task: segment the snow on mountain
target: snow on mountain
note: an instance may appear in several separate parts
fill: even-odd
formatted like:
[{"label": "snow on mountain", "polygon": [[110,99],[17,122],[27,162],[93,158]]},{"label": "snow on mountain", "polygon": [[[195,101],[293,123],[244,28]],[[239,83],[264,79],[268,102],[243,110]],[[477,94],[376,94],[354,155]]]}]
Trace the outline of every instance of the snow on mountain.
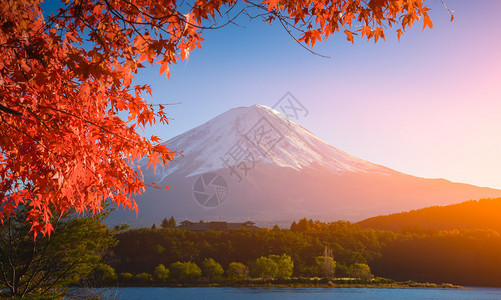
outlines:
[{"label": "snow on mountain", "polygon": [[145,226],[160,222],[163,218],[173,216],[177,219],[240,221],[251,219],[261,225],[279,224],[284,225],[304,217],[328,221],[341,219],[355,221],[382,214],[388,214],[437,205],[444,205],[488,197],[501,197],[501,191],[448,181],[443,179],[426,179],[404,174],[350,155],[329,145],[304,128],[288,119],[273,109],[259,105],[231,109],[203,124],[167,141],[166,145],[172,150],[182,152],[183,156],[178,155],[168,166],[146,169],[147,159],[140,160],[146,183],[154,182],[161,186],[169,185],[170,190],[147,187],[144,194],[135,198],[139,208],[139,217],[133,212],[120,210],[113,212],[107,220],[109,224],[116,225],[125,222],[134,227]]},{"label": "snow on mountain", "polygon": [[[274,109],[260,105],[253,105],[249,107],[238,107],[225,112],[205,123],[167,141],[166,144],[172,151],[181,152],[184,157],[178,155],[170,165],[157,169],[155,180],[161,181],[171,174],[180,171],[186,176],[193,176],[227,167],[228,165],[240,163],[239,157],[250,162],[270,164],[299,170],[314,165],[319,165],[327,168],[336,173],[343,172],[374,172],[382,174],[388,174],[395,171],[352,156],[329,145],[301,126],[293,122]],[[143,160],[140,164],[147,165],[147,161]]]}]

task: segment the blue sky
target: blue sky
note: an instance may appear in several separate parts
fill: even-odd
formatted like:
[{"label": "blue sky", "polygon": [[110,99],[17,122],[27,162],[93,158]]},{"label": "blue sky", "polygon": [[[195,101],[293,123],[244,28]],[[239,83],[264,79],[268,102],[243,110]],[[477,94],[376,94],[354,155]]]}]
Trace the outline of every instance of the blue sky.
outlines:
[{"label": "blue sky", "polygon": [[193,52],[188,63],[181,63],[171,68],[171,81],[159,76],[157,67],[147,69],[138,74],[136,82],[152,84],[154,96],[152,101],[157,103],[182,102],[169,108],[169,116],[174,119],[169,126],[150,128],[147,132],[168,139],[188,130],[233,107],[261,104],[272,106],[288,91],[297,97],[311,113],[298,122],[333,146],[364,159],[413,175],[434,178],[441,178],[483,186],[501,188],[501,36],[498,31],[501,26],[501,2],[492,0],[470,1],[449,1],[447,6],[455,10],[455,21],[449,22],[450,16],[439,2],[429,1],[434,28],[423,31],[421,23],[406,32],[399,43],[394,32],[386,32],[386,42],[373,43],[359,40],[353,45],[346,41],[343,34],[335,35],[325,42],[316,45],[314,50],[331,58],[327,59],[313,55],[296,44],[278,24],[270,25],[241,18],[238,23],[246,27],[229,26],[220,30],[205,32],[202,48]]}]

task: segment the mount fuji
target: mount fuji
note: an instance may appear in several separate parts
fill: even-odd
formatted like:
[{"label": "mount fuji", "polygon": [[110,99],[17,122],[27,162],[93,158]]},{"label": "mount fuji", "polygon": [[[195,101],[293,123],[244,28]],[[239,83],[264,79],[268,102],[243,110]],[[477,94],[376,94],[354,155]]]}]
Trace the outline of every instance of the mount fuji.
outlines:
[{"label": "mount fuji", "polygon": [[205,123],[165,142],[171,150],[181,153],[167,166],[158,166],[155,173],[152,168],[145,170],[148,163],[146,159],[140,161],[146,184],[154,182],[159,186],[169,185],[171,191],[147,187],[145,194],[136,198],[140,215],[120,209],[111,214],[107,222],[111,224],[128,223],[133,227],[148,226],[172,215],[178,220],[188,219],[194,221],[200,219],[209,220],[240,221],[250,219],[262,225],[277,224],[286,224],[303,217],[329,221],[341,219],[355,221],[382,214],[387,214],[438,205],[444,205],[488,197],[501,197],[501,190],[451,182],[444,179],[427,179],[404,174],[350,155],[329,145],[301,126],[295,123],[277,111],[265,106],[255,105],[248,107],[238,107],[225,112]]}]

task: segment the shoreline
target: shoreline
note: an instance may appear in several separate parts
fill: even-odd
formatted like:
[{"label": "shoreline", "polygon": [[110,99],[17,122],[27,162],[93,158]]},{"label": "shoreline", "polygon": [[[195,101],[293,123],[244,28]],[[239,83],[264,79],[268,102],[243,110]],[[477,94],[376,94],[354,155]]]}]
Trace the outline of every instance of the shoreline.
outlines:
[{"label": "shoreline", "polygon": [[287,288],[324,288],[328,289],[333,288],[429,288],[452,289],[466,289],[466,287],[447,283],[443,283],[439,284],[435,283],[422,283],[410,281],[402,282],[377,282],[355,283],[341,283],[333,281],[311,282],[289,282],[285,281],[274,282],[272,281],[262,281],[226,282],[184,283],[154,284],[150,283],[138,284],[120,284],[114,287],[134,287],[157,288],[182,288],[205,287],[213,287],[250,288],[268,287]]},{"label": "shoreline", "polygon": [[464,289],[465,287],[456,285],[448,284],[421,283],[411,284],[402,283],[384,284],[314,284],[303,283],[301,284],[277,284],[269,283],[267,284],[244,284],[240,285],[230,284],[209,284],[185,285],[187,284],[164,286],[165,287],[178,287],[182,288],[191,287],[221,287],[244,288],[274,287],[281,288],[324,288],[328,289],[333,288],[333,289],[338,288],[431,288],[454,289]]}]

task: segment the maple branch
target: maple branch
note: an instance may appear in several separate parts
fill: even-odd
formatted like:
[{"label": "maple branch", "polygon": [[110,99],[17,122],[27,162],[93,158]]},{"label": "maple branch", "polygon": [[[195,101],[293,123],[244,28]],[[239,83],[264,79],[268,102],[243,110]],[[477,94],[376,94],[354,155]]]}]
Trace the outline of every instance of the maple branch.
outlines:
[{"label": "maple branch", "polygon": [[[441,0],[441,2],[444,7],[450,14],[453,19],[453,14],[455,11],[451,9],[448,8],[445,3],[445,0]],[[453,20],[452,18],[451,21]]]},{"label": "maple branch", "polygon": [[[51,153],[53,152],[50,150],[37,139],[34,137],[16,127],[10,124],[4,119],[2,115],[0,115],[1,120],[9,127],[25,135],[35,142],[36,144],[41,146],[47,151]],[[54,154],[58,155],[55,153],[54,153]]]},{"label": "maple branch", "polygon": [[[25,132],[11,125],[4,120],[2,116],[0,116],[1,119],[10,127],[22,133],[27,136],[31,139],[37,144],[42,146],[48,153],[52,153],[56,156],[58,156],[58,153],[54,153],[39,141]],[[93,174],[95,178],[100,178],[100,176],[91,168],[86,164],[83,164],[84,167]],[[128,140],[126,138],[116,134],[111,133],[115,136]],[[60,110],[54,109],[61,112],[66,113],[74,117],[78,117],[76,116]],[[86,122],[88,122],[92,124],[101,128],[102,129],[108,131],[106,132],[111,132],[97,125],[96,125],[89,121]],[[67,148],[63,148],[63,151],[68,152]],[[86,121],[85,119],[79,118],[83,121]],[[109,162],[108,165],[110,165]]]},{"label": "maple branch", "polygon": [[[44,23],[44,26],[37,31],[36,34],[37,35],[41,34],[42,32],[47,30],[52,27],[52,26],[56,21],[58,19],[63,15],[63,13],[65,14],[69,8],[64,8],[66,9],[60,9],[58,14],[56,16],[52,15],[49,17],[49,21]],[[63,16],[67,19],[69,17]]]},{"label": "maple branch", "polygon": [[245,27],[238,24],[233,21],[239,16],[245,12],[248,7],[245,7],[241,10],[234,16],[230,18],[229,12],[236,6],[234,5],[227,11],[225,13],[228,19],[228,21],[222,25],[216,26],[219,23],[214,23],[214,24],[208,27],[204,26],[199,26],[194,24],[190,24],[188,21],[187,23],[194,27],[196,27],[202,29],[208,29],[212,30],[216,29],[220,29],[230,24],[233,24],[240,27]]},{"label": "maple branch", "polygon": [[[168,18],[172,17],[176,17],[192,27],[203,30],[207,29],[211,30],[216,29],[220,29],[230,24],[241,26],[233,21],[243,13],[244,13],[249,6],[245,7],[232,17],[229,16],[229,12],[237,5],[233,5],[224,13],[228,16],[228,21],[222,25],[216,26],[218,24],[217,22],[209,26],[204,26],[195,24],[187,21],[183,14],[178,11],[175,13],[158,17],[152,15],[144,11],[140,8],[134,4],[126,0],[122,0],[126,3],[134,7],[144,15],[153,20],[158,20],[163,21]],[[121,20],[125,23],[132,25],[148,25],[152,27],[160,30],[165,33],[172,34],[161,27],[164,24],[157,24],[150,22],[140,22],[128,20],[123,17],[120,12],[116,11],[113,7],[109,2],[109,0],[104,0],[109,9],[111,13]],[[134,30],[142,37],[142,34],[133,26]]]},{"label": "maple branch", "polygon": [[68,112],[63,110],[57,109],[52,107],[44,106],[39,106],[39,108],[46,109],[48,109],[60,112],[76,118],[80,120],[88,123],[96,127],[101,129],[106,132],[123,139],[132,142],[129,138],[125,137],[122,136],[115,133],[110,130],[106,129],[106,128],[91,121],[83,118],[74,114]]},{"label": "maple branch", "polygon": [[156,106],[163,105],[161,106],[173,105],[177,105],[182,104],[181,102],[177,102],[175,103],[163,103],[151,104],[151,105]]},{"label": "maple branch", "polygon": [[[28,107],[25,107],[31,115],[35,117],[36,119],[40,121],[41,125],[42,123],[44,127],[49,131],[50,131],[50,129],[46,123],[36,114]],[[19,105],[22,107],[24,106]]]},{"label": "maple branch", "polygon": [[325,58],[332,58],[329,56],[323,55],[319,53],[314,51],[307,47],[297,40],[297,39],[292,33],[289,28],[285,25],[281,17],[280,18],[280,14],[277,14],[278,19],[281,24],[287,32],[296,42],[298,44],[303,48],[315,55]]},{"label": "maple branch", "polygon": [[[140,12],[146,16],[153,20],[159,20],[163,21],[165,19],[174,16],[178,16],[178,18],[180,14],[177,10],[176,13],[177,14],[173,14],[161,16],[160,17],[154,16],[142,10],[141,8],[127,0],[121,0],[124,2],[132,6]],[[136,23],[139,24],[152,24],[150,23]],[[108,5],[108,0],[106,0],[105,1]]]},{"label": "maple branch", "polygon": [[[144,38],[143,34],[139,31],[135,25],[147,25],[150,23],[143,23],[131,21],[124,18],[122,14],[115,10],[108,0],[104,0],[109,11],[116,17],[122,21],[124,25],[124,29],[122,30],[125,30],[126,25],[129,24],[136,33],[149,45],[151,45],[152,44],[148,40]],[[91,28],[90,25],[85,24],[90,28]],[[165,32],[167,31],[163,30],[161,30]],[[141,11],[140,9],[137,10]]]},{"label": "maple branch", "polygon": [[23,116],[24,115],[20,112],[4,106],[0,104],[0,111],[4,111],[3,112],[19,116]]},{"label": "maple branch", "polygon": [[[296,26],[291,24],[286,20],[291,18],[286,16],[285,16],[274,9],[270,12],[260,14],[253,16],[249,13],[245,14],[252,19],[260,17],[264,19],[266,15],[271,15],[275,16],[286,31],[293,40],[303,48],[312,54],[325,58],[331,58],[331,57],[319,53],[307,47],[303,44],[295,37],[290,28],[292,28],[301,32],[305,32]],[[261,4],[250,1],[247,2],[258,9],[267,10],[267,8]]]},{"label": "maple branch", "polygon": [[[88,123],[112,135],[127,141],[130,142],[134,142],[129,138],[116,134],[116,133],[109,130],[104,127],[94,123],[94,122],[88,120],[76,115],[65,111],[50,107],[43,106],[39,106],[39,108],[42,108],[49,109],[63,113],[71,116]],[[98,177],[95,173],[96,178],[98,178]],[[95,172],[91,170],[93,173]]]}]

